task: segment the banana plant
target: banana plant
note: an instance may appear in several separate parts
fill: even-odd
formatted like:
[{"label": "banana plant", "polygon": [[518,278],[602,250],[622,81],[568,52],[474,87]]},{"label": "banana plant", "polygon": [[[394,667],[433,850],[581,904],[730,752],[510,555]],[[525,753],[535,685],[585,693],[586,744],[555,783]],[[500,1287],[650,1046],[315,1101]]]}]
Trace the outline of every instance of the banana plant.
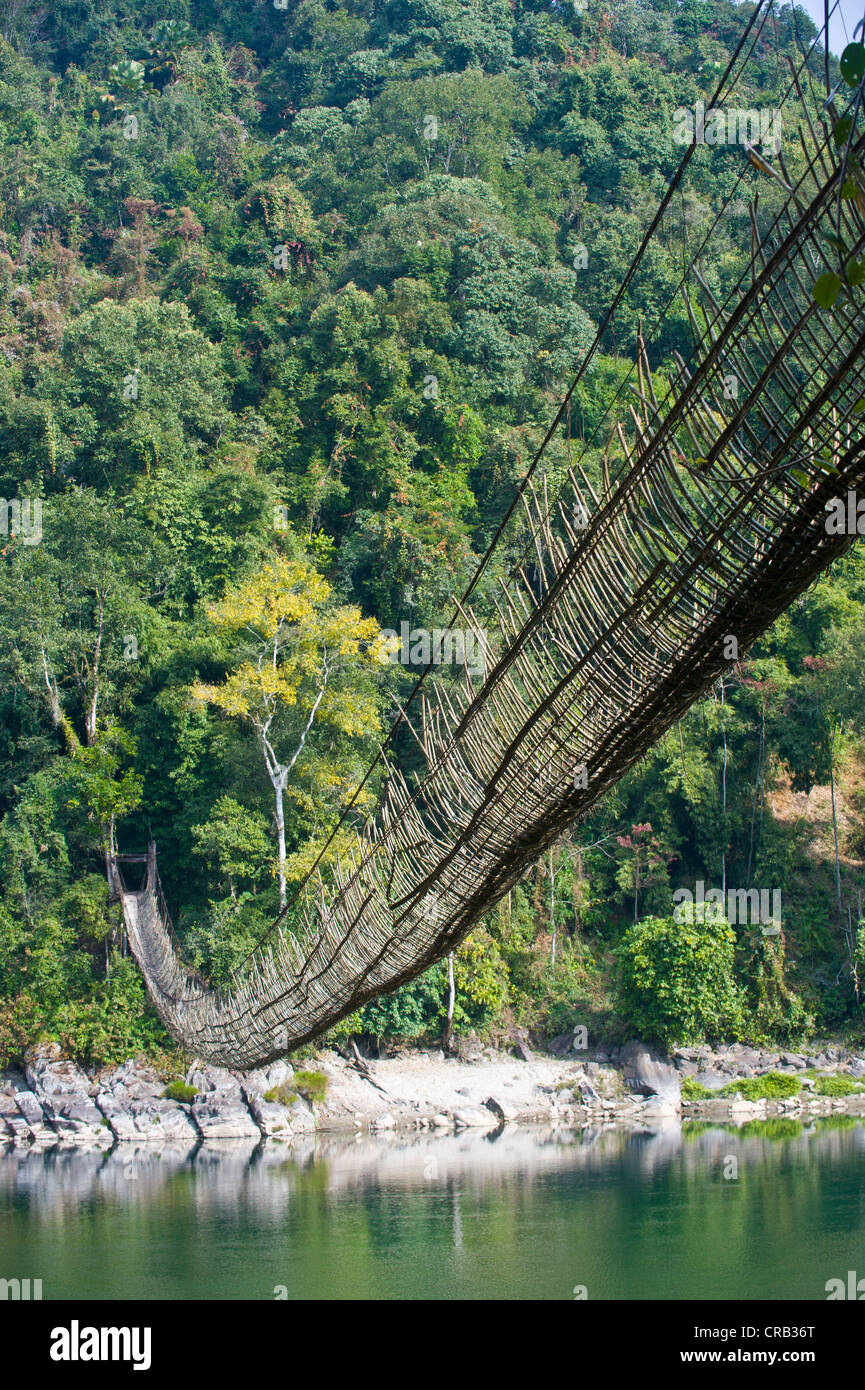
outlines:
[{"label": "banana plant", "polygon": [[149,45],[145,51],[145,60],[151,78],[169,81],[176,79],[182,50],[194,42],[195,36],[187,21],[172,19],[160,20],[151,30],[149,37]]}]

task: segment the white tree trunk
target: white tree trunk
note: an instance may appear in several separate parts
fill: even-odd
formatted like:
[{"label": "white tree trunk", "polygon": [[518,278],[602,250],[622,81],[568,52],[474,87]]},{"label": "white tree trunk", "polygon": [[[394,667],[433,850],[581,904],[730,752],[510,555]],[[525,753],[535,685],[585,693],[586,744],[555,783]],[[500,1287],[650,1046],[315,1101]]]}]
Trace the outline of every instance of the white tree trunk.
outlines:
[{"label": "white tree trunk", "polygon": [[286,904],[286,884],[285,871],[286,849],[283,798],[284,783],[281,778],[274,782],[275,798],[275,816],[277,828],[279,861],[278,865],[279,881],[280,907],[284,908]]},{"label": "white tree trunk", "polygon": [[256,726],[260,745],[275,794],[275,816],[278,838],[280,907],[285,908],[287,897],[285,871],[286,849],[283,798],[283,792],[290,774],[304,746],[318,708],[323,697],[329,672],[326,663],[320,687],[293,755],[287,764],[280,763],[268,735],[272,716]]},{"label": "white tree trunk", "polygon": [[453,961],[453,952],[447,955],[448,979],[448,1002],[446,1020],[443,1038],[443,1044],[445,1048],[449,1048],[452,1034],[455,1000],[455,985]]},{"label": "white tree trunk", "polygon": [[553,860],[552,849],[549,854],[550,896],[550,917],[552,937],[551,964],[554,968],[556,959],[557,935],[555,917],[555,893],[554,888],[555,878],[553,870]]}]

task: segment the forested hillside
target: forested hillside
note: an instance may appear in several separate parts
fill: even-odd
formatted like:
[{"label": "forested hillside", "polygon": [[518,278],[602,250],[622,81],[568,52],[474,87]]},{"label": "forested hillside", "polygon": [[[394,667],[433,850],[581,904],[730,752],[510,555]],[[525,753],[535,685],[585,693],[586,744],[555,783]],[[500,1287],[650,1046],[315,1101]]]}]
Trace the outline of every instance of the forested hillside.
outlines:
[{"label": "forested hillside", "polygon": [[[419,671],[389,660],[384,632],[446,627],[626,270],[682,152],[672,138],[674,110],[709,100],[752,9],[723,0],[220,0],[9,2],[0,11],[0,497],[22,503],[0,538],[0,1063],[45,1037],[96,1063],[166,1046],[107,893],[105,848],[157,845],[162,882],[188,959],[219,981],[244,958],[338,820]],[[861,1026],[858,971],[865,966],[865,795],[862,790],[865,562],[858,546],[814,587],[567,840],[545,858],[455,955],[456,1031],[526,1027],[543,1039],[584,1023],[596,1037],[726,1035],[765,1041]],[[679,277],[723,207],[702,254],[706,283],[723,297],[750,256],[749,197],[771,204],[778,190],[736,148],[701,149],[543,465],[552,487],[578,452],[590,477],[600,477],[603,449],[627,396],[604,418],[631,364],[641,325],[659,382],[692,338]],[[670,942],[674,889],[699,882],[781,892],[782,934],[741,927],[719,941],[706,970],[669,957],[667,998],[653,1007],[645,985]],[[780,9],[765,27],[735,95],[741,108],[775,106],[815,29],[803,11]],[[445,963],[341,1027],[377,1037],[440,1035],[449,991]],[[483,614],[520,544],[514,527],[475,597]],[[418,756],[404,734],[396,750],[410,772]],[[712,999],[697,997],[716,970],[723,979]],[[375,779],[365,785],[357,811],[376,799]]]}]

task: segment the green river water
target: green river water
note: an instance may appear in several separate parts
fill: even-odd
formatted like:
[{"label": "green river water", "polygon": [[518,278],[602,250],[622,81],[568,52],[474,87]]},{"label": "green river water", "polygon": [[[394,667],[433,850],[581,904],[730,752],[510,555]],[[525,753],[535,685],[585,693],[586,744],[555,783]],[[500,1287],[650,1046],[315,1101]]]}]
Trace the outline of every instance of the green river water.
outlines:
[{"label": "green river water", "polygon": [[839,1118],[802,1127],[788,1120],[734,1129],[675,1123],[651,1135],[614,1128],[562,1133],[506,1129],[496,1137],[468,1131],[454,1137],[320,1138],[305,1149],[212,1147],[161,1155],[121,1146],[107,1154],[7,1152],[0,1160],[0,1278],[41,1278],[44,1298],[144,1299],[571,1299],[581,1285],[590,1299],[826,1299],[825,1282],[856,1269],[865,1278],[865,1130],[860,1122]]}]

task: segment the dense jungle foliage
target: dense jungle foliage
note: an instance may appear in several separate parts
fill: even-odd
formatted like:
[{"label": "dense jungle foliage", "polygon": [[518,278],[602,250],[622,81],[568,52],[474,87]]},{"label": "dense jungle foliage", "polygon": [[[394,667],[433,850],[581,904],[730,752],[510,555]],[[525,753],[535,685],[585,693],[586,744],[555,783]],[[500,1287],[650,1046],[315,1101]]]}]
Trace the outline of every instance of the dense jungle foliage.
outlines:
[{"label": "dense jungle foliage", "polygon": [[[0,536],[0,1063],[47,1037],[94,1064],[165,1047],[105,884],[105,846],[140,852],[154,838],[165,892],[189,960],[224,980],[272,919],[352,794],[418,671],[382,660],[379,630],[442,627],[497,527],[682,155],[672,138],[674,109],[709,100],[752,9],[723,0],[122,0],[5,0],[0,18],[0,495],[31,501],[30,526]],[[730,1036],[780,1040],[859,1027],[865,849],[862,678],[865,667],[865,562],[858,546],[806,594],[620,786],[502,901],[455,955],[455,1032],[527,1029],[542,1039],[583,1024],[597,1038]],[[701,148],[543,465],[554,484],[578,450],[595,478],[642,323],[658,383],[692,339],[678,280],[722,207],[726,210],[701,254],[708,285],[723,298],[748,263],[750,196],[771,207],[778,189],[734,148]],[[739,107],[775,107],[815,27],[787,6],[772,15],[734,92]],[[673,929],[673,890],[699,882],[781,891],[782,933],[717,928],[707,913]],[[449,992],[445,963],[341,1026],[374,1038],[440,1036]],[[525,537],[512,526],[477,596],[482,614]],[[33,501],[42,501],[41,539],[32,536]],[[411,743],[399,741],[406,768],[417,765]]]}]

